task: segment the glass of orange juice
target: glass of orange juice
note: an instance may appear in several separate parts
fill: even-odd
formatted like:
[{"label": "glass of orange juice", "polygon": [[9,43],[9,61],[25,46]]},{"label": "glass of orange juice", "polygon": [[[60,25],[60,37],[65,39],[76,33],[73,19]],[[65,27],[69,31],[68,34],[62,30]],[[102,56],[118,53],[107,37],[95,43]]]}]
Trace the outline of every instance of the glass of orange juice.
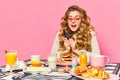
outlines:
[{"label": "glass of orange juice", "polygon": [[12,72],[12,68],[16,62],[17,58],[17,53],[19,53],[15,50],[10,50],[12,51],[7,51],[6,55],[5,53],[6,60],[6,64],[7,64],[11,67],[10,72],[11,74]]}]

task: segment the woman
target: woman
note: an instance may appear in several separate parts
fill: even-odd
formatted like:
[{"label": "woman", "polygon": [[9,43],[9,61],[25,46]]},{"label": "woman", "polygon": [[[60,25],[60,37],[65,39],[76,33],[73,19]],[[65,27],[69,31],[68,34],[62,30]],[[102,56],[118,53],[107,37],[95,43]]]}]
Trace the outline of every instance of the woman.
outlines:
[{"label": "woman", "polygon": [[[86,50],[86,53],[88,57],[88,59],[90,55],[100,54],[99,47],[97,42],[95,33],[94,29],[91,25],[90,23],[90,19],[87,14],[86,11],[79,7],[75,5],[71,5],[73,6],[70,6],[67,10],[65,14],[62,18],[61,21],[61,28],[58,32],[55,39],[52,49],[51,53],[56,54],[57,54],[57,58],[61,58],[61,55],[65,53],[70,53],[70,51],[73,55],[74,54],[78,56],[81,54],[81,50]],[[89,61],[89,59],[87,60]]]}]

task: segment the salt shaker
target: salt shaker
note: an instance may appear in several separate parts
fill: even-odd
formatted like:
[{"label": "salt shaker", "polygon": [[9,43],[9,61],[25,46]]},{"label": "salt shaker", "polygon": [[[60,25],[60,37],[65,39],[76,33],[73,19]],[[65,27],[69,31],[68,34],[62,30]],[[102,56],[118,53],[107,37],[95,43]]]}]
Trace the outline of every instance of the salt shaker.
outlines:
[{"label": "salt shaker", "polygon": [[77,65],[77,59],[78,58],[74,57],[72,59],[72,69],[76,67]]}]

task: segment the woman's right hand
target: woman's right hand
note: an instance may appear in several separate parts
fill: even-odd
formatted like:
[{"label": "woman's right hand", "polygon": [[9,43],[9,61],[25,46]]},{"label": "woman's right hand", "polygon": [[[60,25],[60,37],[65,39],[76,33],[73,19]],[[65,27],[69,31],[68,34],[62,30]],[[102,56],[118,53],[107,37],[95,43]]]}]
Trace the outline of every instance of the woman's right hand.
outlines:
[{"label": "woman's right hand", "polygon": [[66,38],[62,39],[64,40],[64,45],[67,50],[70,50],[70,43],[68,39]]}]

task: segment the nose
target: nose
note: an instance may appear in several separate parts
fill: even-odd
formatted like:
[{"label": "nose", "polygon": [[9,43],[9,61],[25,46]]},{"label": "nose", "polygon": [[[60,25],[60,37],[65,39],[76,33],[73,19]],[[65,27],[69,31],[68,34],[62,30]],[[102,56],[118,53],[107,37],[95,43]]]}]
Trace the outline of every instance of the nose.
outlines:
[{"label": "nose", "polygon": [[76,21],[73,19],[72,22],[73,23]]}]

